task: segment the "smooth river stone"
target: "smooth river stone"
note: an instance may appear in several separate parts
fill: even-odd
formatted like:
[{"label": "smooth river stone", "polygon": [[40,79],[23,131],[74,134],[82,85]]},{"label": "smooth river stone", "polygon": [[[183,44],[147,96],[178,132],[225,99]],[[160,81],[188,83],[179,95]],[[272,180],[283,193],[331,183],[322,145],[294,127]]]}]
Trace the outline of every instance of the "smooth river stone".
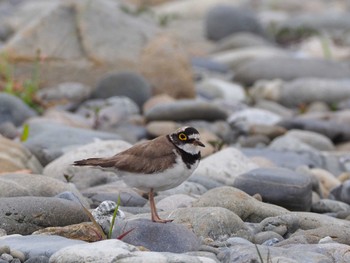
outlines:
[{"label": "smooth river stone", "polygon": [[263,201],[281,206],[293,211],[310,211],[312,196],[312,181],[308,176],[302,175],[287,169],[277,168],[259,168],[240,175],[235,180],[233,186],[242,190],[251,195],[258,194],[262,196]]}]

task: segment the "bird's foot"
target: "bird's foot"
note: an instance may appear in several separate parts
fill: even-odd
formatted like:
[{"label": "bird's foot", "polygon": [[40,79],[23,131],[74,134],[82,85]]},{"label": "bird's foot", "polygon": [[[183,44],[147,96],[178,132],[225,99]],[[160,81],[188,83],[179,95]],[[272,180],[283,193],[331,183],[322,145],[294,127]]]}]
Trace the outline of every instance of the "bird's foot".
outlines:
[{"label": "bird's foot", "polygon": [[159,217],[152,217],[152,221],[158,223],[166,223],[174,221],[171,219],[162,219]]}]

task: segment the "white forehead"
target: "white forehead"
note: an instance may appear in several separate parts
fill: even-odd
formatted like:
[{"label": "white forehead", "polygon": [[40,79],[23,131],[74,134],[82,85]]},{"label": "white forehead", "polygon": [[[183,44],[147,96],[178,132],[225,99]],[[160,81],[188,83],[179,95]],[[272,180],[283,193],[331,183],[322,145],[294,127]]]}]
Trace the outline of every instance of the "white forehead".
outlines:
[{"label": "white forehead", "polygon": [[192,139],[199,140],[200,139],[200,135],[198,134],[192,134],[188,136],[190,138],[188,139]]}]

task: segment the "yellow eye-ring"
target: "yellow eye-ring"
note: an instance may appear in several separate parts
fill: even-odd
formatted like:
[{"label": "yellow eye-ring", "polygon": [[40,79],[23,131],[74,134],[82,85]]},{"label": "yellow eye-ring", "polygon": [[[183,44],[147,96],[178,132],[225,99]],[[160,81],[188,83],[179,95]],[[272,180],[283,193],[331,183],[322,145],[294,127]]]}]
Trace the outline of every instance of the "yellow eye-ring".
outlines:
[{"label": "yellow eye-ring", "polygon": [[187,140],[187,136],[183,133],[180,133],[178,137],[181,141],[183,141]]}]

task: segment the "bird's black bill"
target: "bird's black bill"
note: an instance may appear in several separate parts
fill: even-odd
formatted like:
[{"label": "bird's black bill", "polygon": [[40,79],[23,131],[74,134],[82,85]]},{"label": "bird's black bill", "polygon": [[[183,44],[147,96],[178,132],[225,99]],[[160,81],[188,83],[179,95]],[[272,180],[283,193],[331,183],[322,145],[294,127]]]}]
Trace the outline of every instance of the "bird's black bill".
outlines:
[{"label": "bird's black bill", "polygon": [[205,146],[201,141],[197,140],[196,139],[193,143],[193,144],[198,146],[205,147]]}]

